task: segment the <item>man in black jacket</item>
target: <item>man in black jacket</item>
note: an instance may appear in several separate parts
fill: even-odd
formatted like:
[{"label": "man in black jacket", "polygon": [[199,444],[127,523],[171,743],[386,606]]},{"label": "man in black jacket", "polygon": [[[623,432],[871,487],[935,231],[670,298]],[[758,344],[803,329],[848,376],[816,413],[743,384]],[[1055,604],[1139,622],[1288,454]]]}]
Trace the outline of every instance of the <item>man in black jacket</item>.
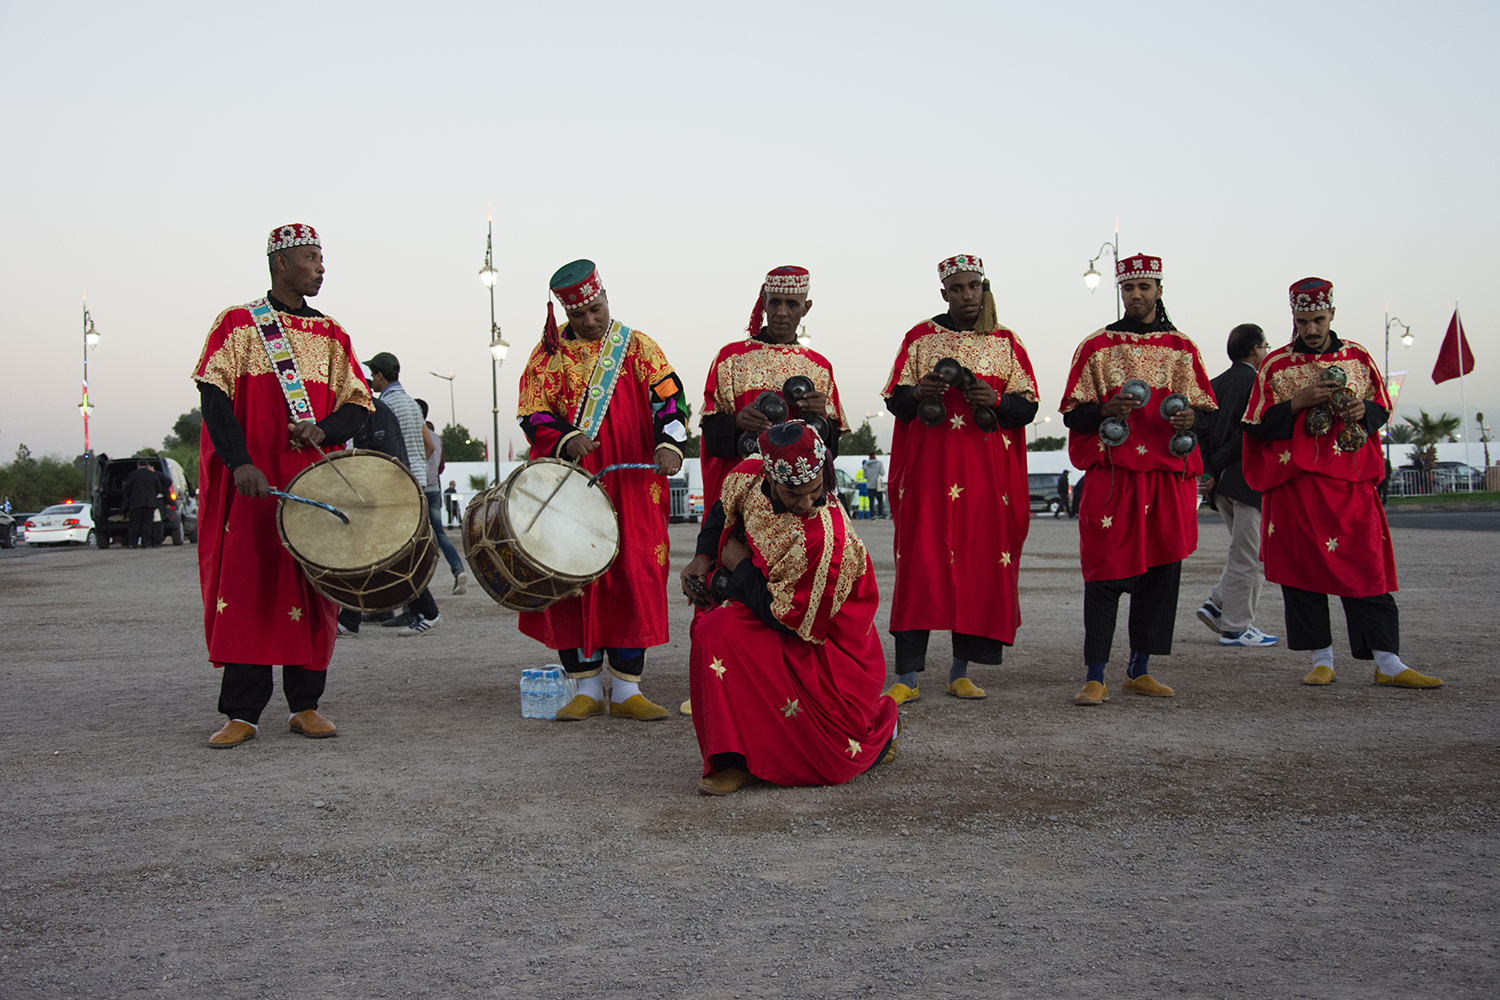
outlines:
[{"label": "man in black jacket", "polygon": [[1243,432],[1241,422],[1260,366],[1270,349],[1260,326],[1241,324],[1230,332],[1227,349],[1232,365],[1211,382],[1220,409],[1206,419],[1205,473],[1210,477],[1210,501],[1222,515],[1230,532],[1231,540],[1227,561],[1219,582],[1197,612],[1197,617],[1220,637],[1221,646],[1269,646],[1279,642],[1277,637],[1264,634],[1254,624],[1255,612],[1264,577],[1259,555],[1261,524],[1261,494],[1246,483],[1241,466]]}]

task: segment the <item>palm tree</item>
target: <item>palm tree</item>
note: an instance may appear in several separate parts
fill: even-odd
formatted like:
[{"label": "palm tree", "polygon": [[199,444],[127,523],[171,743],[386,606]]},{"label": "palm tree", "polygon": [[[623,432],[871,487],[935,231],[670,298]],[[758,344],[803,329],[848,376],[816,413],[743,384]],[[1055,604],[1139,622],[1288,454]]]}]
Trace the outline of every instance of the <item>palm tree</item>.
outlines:
[{"label": "palm tree", "polygon": [[1408,417],[1403,418],[1412,429],[1414,442],[1419,449],[1413,456],[1414,461],[1420,468],[1433,469],[1436,461],[1436,444],[1444,440],[1452,440],[1452,435],[1460,428],[1461,418],[1445,413],[1434,418],[1424,410],[1419,410],[1419,420]]},{"label": "palm tree", "polygon": [[1408,425],[1392,425],[1389,430],[1387,436],[1391,444],[1413,444],[1416,439],[1416,432],[1414,428]]}]

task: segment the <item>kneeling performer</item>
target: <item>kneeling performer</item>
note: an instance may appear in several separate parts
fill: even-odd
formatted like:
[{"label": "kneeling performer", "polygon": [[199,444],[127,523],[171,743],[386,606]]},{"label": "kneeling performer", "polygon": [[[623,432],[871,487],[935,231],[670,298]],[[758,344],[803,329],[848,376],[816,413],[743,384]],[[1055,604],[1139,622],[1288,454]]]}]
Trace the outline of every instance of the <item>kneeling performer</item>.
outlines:
[{"label": "kneeling performer", "polygon": [[[837,785],[895,756],[897,704],[880,694],[886,663],[874,619],[879,597],[870,558],[831,491],[832,474],[823,440],[801,421],[770,427],[760,438],[761,457],[743,461],[725,478],[720,500],[705,519],[694,558],[682,573],[684,592],[698,603],[723,602],[695,618],[691,631],[690,678],[693,719],[705,764],[700,794],[729,795],[754,777],[780,785]],[[713,598],[703,592],[716,561]]]}]

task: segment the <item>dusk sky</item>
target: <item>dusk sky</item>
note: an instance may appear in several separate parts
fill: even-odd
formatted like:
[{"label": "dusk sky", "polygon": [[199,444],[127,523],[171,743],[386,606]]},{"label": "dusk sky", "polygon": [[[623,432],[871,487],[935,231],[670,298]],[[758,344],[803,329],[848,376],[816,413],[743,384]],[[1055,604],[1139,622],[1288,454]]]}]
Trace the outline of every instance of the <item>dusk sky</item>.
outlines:
[{"label": "dusk sky", "polygon": [[81,452],[82,293],[103,337],[90,359],[93,449],[121,455],[156,445],[198,398],[190,374],[216,314],[266,292],[265,237],[276,224],[306,221],[322,233],[328,276],[314,305],[343,323],[362,358],[387,349],[402,359],[405,385],[449,422],[448,385],[427,372],[455,373],[457,420],[482,438],[491,424],[487,294],[480,282],[487,206],[494,209],[497,318],[513,348],[500,373],[500,450],[524,440],[514,421],[517,377],[543,326],[549,274],[576,256],[597,260],[617,318],[657,339],[698,402],[712,355],[742,332],[765,270],[784,263],[812,270],[811,344],[831,359],[851,422],[885,410],[879,394],[905,330],[942,309],[936,262],[958,252],[983,256],[1004,323],[1017,332],[1034,359],[1050,435],[1073,347],[1116,315],[1108,278],[1091,296],[1081,276],[1119,217],[1122,255],[1147,252],[1164,258],[1164,302],[1217,375],[1231,326],[1257,321],[1277,346],[1291,337],[1286,286],[1311,274],[1335,283],[1336,331],[1382,357],[1385,308],[1413,326],[1409,351],[1392,338],[1391,368],[1410,371],[1398,412],[1459,411],[1459,382],[1434,387],[1429,376],[1456,300],[1478,363],[1466,386],[1468,407],[1500,418],[1500,308],[1490,294],[1500,262],[1495,60],[1500,5],[1490,3],[649,4],[1,3],[0,8],[0,221],[0,337],[11,378],[0,408],[0,463],[23,442],[37,455]]}]

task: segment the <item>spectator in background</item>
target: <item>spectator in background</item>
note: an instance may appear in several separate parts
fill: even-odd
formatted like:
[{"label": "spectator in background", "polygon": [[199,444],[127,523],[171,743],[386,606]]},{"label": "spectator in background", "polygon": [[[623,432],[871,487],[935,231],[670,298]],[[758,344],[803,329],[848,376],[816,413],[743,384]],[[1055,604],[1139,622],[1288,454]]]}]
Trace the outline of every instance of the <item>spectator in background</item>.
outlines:
[{"label": "spectator in background", "polygon": [[124,481],[125,503],[128,514],[128,524],[125,547],[142,548],[156,545],[154,535],[153,514],[159,516],[160,494],[161,487],[159,474],[142,460]]},{"label": "spectator in background", "polygon": [[452,593],[456,595],[465,594],[467,586],[467,577],[462,559],[449,539],[442,521],[442,497],[440,476],[444,463],[442,442],[430,421],[424,421],[430,410],[425,400],[416,399],[424,419],[423,434],[427,450],[425,490],[429,511],[429,517],[438,545],[449,565],[454,577]]},{"label": "spectator in background", "polygon": [[884,496],[884,478],[885,468],[883,462],[878,458],[876,453],[871,452],[863,465],[867,488],[871,503],[873,516],[882,519],[887,517]]},{"label": "spectator in background", "polygon": [[457,496],[456,481],[451,480],[444,492],[446,499],[447,522],[450,527],[461,518]]},{"label": "spectator in background", "polygon": [[1232,537],[1226,563],[1219,580],[1197,613],[1198,619],[1220,636],[1220,644],[1228,646],[1270,646],[1278,643],[1278,637],[1264,634],[1253,624],[1264,577],[1260,560],[1261,518],[1261,494],[1246,483],[1242,468],[1242,419],[1260,367],[1270,348],[1259,325],[1242,323],[1230,332],[1226,349],[1232,365],[1210,382],[1220,408],[1205,419],[1204,453],[1209,503],[1220,512]]},{"label": "spectator in background", "polygon": [[1065,469],[1059,476],[1057,487],[1059,502],[1058,508],[1054,513],[1054,519],[1065,513],[1071,518],[1073,513],[1070,504],[1070,471]]}]

